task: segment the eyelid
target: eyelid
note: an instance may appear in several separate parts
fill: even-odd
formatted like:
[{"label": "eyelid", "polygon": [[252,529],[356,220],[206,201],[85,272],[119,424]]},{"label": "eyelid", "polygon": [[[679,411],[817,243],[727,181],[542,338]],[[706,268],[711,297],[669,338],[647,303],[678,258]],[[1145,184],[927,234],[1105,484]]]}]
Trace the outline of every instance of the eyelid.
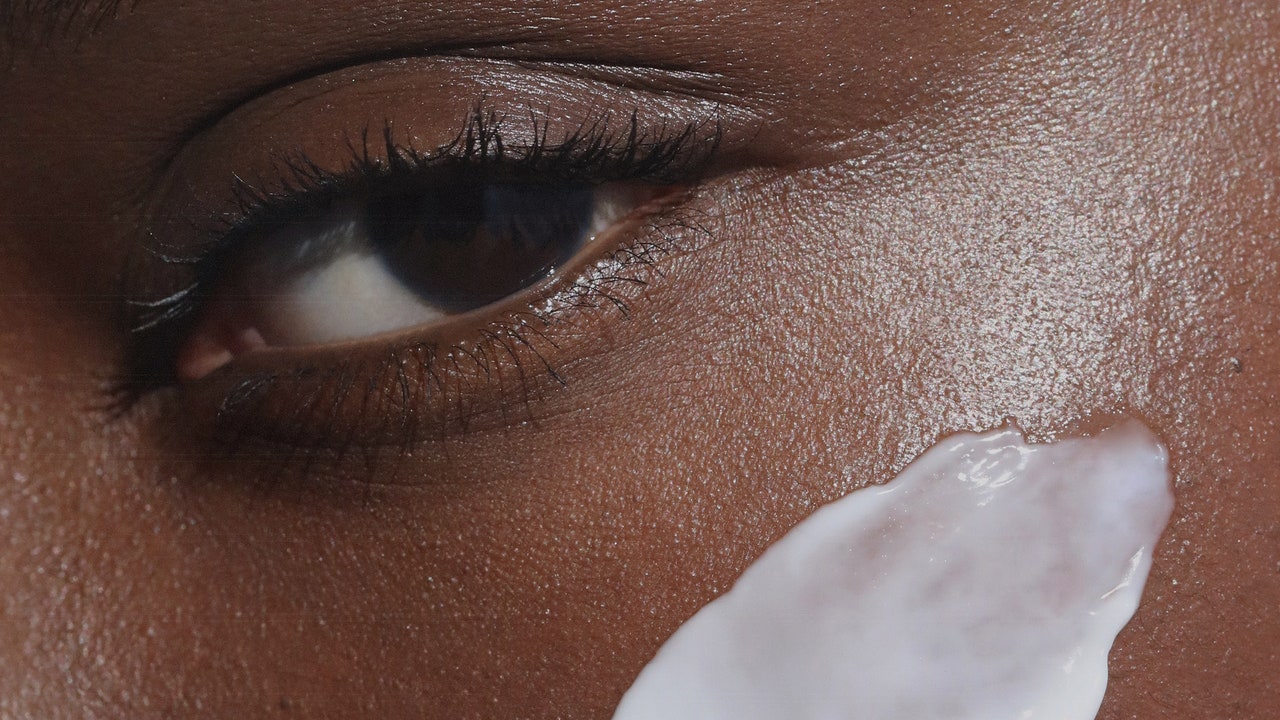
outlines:
[{"label": "eyelid", "polygon": [[[235,171],[247,178],[264,178],[277,174],[271,164],[300,146],[322,165],[330,166],[345,153],[327,157],[320,150],[327,146],[341,148],[360,137],[361,128],[380,129],[386,118],[396,118],[403,143],[428,149],[451,139],[458,130],[460,117],[482,106],[513,119],[537,118],[557,137],[584,125],[585,120],[611,114],[620,122],[631,112],[638,113],[643,127],[656,129],[665,123],[677,126],[709,120],[738,130],[725,135],[725,145],[750,143],[758,148],[757,133],[767,120],[763,111],[728,92],[707,93],[708,83],[723,91],[715,75],[659,67],[603,66],[571,61],[539,60],[534,50],[532,60],[463,55],[411,56],[358,63],[262,89],[194,125],[168,163],[171,167],[194,167],[196,174],[207,175]],[[257,162],[268,155],[272,159],[265,165]]]}]

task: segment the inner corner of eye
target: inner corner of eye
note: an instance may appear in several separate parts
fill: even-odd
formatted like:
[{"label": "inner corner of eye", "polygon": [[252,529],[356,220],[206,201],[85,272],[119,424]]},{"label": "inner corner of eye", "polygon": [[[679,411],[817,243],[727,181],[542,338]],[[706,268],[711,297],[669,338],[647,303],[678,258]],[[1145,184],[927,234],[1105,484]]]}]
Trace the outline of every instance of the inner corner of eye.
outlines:
[{"label": "inner corner of eye", "polygon": [[354,213],[348,206],[328,217],[275,224],[254,234],[255,241],[205,273],[209,278],[196,324],[178,351],[176,373],[182,380],[198,380],[230,364],[239,356],[272,348],[333,344],[430,325],[446,317],[477,310],[538,284],[642,209],[672,191],[670,187],[638,182],[612,182],[591,186],[501,183],[394,194],[366,199]]}]

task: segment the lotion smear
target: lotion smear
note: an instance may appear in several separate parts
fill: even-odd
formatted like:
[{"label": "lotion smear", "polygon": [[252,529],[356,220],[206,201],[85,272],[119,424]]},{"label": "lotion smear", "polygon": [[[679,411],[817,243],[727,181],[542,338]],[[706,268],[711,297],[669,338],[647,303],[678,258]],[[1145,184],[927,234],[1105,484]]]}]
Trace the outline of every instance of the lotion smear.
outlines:
[{"label": "lotion smear", "polygon": [[858,491],[817,511],[764,553],[725,595],[708,605],[674,633],[623,698],[614,720],[814,719],[899,720],[1090,720],[1096,716],[1107,683],[1107,655],[1114,638],[1134,613],[1150,566],[1152,550],[1173,509],[1165,451],[1145,427],[1129,421],[1098,436],[1030,446],[1016,430],[954,436],[934,446],[888,484]]}]

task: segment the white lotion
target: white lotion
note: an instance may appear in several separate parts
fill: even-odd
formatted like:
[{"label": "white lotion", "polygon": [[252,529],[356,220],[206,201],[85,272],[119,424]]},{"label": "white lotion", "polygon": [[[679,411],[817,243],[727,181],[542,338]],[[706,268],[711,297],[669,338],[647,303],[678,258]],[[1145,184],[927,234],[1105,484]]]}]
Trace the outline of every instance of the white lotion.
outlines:
[{"label": "white lotion", "polygon": [[1107,682],[1107,654],[1115,637],[1135,611],[1150,566],[1151,551],[1173,508],[1165,451],[1150,432],[1134,421],[1096,436],[1030,446],[1016,430],[954,436],[935,445],[888,484],[857,491],[817,511],[764,553],[727,592],[681,626],[646,667],[618,707],[614,720],[797,720],[805,718],[875,720],[1088,720],[1096,716]]}]

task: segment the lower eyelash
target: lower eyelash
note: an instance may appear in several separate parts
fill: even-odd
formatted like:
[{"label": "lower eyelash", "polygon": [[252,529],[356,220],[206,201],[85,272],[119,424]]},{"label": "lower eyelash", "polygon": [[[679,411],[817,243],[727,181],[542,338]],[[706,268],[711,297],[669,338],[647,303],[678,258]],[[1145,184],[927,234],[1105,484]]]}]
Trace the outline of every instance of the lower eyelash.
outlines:
[{"label": "lower eyelash", "polygon": [[323,458],[331,463],[355,448],[395,448],[404,453],[425,442],[442,442],[457,434],[536,420],[535,404],[544,394],[569,383],[553,358],[562,350],[559,342],[576,329],[588,333],[585,323],[605,321],[596,313],[615,313],[623,319],[630,317],[632,300],[655,278],[663,277],[662,260],[696,250],[711,234],[704,217],[693,211],[678,209],[659,214],[629,243],[622,246],[570,283],[549,289],[526,308],[481,327],[459,342],[403,342],[328,365],[309,363],[285,370],[249,371],[217,391],[214,436],[222,451],[240,454],[251,447],[287,465],[302,456],[305,465]]}]

